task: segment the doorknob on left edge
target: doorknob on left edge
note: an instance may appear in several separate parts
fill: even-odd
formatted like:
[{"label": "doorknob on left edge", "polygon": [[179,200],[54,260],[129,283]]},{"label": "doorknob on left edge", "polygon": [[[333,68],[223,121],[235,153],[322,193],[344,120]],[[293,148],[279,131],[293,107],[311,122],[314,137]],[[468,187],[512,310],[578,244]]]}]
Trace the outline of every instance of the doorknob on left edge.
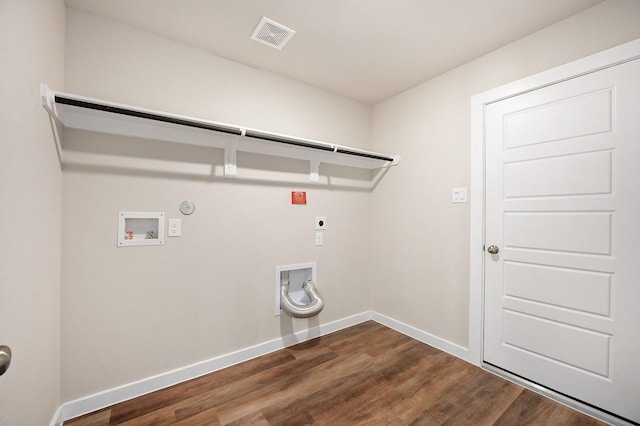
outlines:
[{"label": "doorknob on left edge", "polygon": [[487,248],[487,252],[491,254],[495,254],[499,253],[499,248],[495,245],[491,245]]},{"label": "doorknob on left edge", "polygon": [[8,369],[11,362],[11,351],[9,347],[7,346],[2,345],[1,347],[0,345],[0,375],[4,374],[7,370]]}]

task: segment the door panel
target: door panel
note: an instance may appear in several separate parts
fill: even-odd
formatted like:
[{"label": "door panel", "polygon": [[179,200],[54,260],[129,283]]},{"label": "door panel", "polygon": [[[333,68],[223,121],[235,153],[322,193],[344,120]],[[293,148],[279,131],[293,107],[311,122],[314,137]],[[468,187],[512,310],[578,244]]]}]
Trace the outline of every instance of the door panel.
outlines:
[{"label": "door panel", "polygon": [[504,212],[504,219],[505,247],[527,249],[563,251],[576,253],[611,254],[611,213],[573,212],[533,212],[529,213],[513,212]]},{"label": "door panel", "polygon": [[552,305],[604,316],[610,316],[611,282],[611,274],[566,268],[551,267],[539,264],[530,264],[508,261],[504,261],[504,274],[505,296]]},{"label": "door panel", "polygon": [[[566,98],[559,97],[538,102],[534,99],[532,103],[519,110],[509,113],[504,117],[505,129],[505,145],[506,149],[547,142],[612,131],[612,88],[607,88],[593,93],[568,94]],[[550,121],[554,121],[554,126],[547,125]],[[576,114],[579,110],[580,114]]]},{"label": "door panel", "polygon": [[485,361],[547,387],[640,423],[640,368],[636,365],[640,355],[640,262],[638,255],[640,232],[640,59],[487,105],[485,112],[486,149],[486,245],[500,246],[499,254],[485,254],[485,296],[484,357]]},{"label": "door panel", "polygon": [[519,349],[531,355],[541,357],[583,370],[589,371],[607,377],[609,367],[609,344],[610,336],[605,333],[594,332],[581,327],[572,326],[560,321],[553,321],[548,319],[509,310],[504,310],[504,343]]},{"label": "door panel", "polygon": [[[508,163],[504,167],[505,198],[576,195],[611,194],[611,170],[612,156],[610,151],[599,151],[532,160]],[[590,170],[589,174],[585,176],[580,170]],[[534,175],[537,179],[528,179]]]}]

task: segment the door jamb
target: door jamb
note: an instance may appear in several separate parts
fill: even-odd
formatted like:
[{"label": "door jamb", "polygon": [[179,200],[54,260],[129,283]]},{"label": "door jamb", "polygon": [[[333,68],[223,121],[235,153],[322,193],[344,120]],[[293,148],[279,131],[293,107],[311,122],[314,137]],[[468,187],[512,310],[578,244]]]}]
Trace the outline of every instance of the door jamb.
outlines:
[{"label": "door jamb", "polygon": [[505,85],[471,96],[471,123],[470,218],[470,260],[469,315],[469,361],[480,366],[483,361],[484,286],[485,202],[485,109],[487,105],[518,95],[555,84],[640,58],[640,38],[618,46]]}]

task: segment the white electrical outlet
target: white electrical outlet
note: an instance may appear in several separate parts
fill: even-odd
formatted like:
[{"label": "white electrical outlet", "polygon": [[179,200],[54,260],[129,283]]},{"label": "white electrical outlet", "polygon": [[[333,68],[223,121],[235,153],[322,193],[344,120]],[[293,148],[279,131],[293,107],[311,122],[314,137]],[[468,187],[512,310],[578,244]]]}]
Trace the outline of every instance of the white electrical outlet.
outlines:
[{"label": "white electrical outlet", "polygon": [[177,237],[181,236],[181,219],[169,219],[168,222],[169,223],[168,230],[168,234],[166,234],[170,237]]},{"label": "white electrical outlet", "polygon": [[316,232],[315,237],[315,245],[318,246],[322,246],[323,244],[323,233],[321,232]]}]

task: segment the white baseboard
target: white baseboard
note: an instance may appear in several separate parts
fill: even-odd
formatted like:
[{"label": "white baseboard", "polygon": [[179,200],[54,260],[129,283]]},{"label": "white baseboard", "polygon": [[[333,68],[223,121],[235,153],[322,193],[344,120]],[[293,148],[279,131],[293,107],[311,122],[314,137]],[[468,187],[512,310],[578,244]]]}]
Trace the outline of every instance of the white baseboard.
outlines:
[{"label": "white baseboard", "polygon": [[455,356],[461,359],[476,365],[470,357],[469,349],[436,336],[425,332],[416,328],[386,316],[372,311],[372,320],[377,322],[419,341]]},{"label": "white baseboard", "polygon": [[368,311],[362,313],[285,336],[234,352],[144,379],[71,401],[65,403],[60,406],[51,422],[50,426],[60,426],[65,421],[137,397],[181,383],[267,354],[289,346],[331,333],[372,319],[373,312]]},{"label": "white baseboard", "polygon": [[272,352],[364,322],[368,320],[373,320],[410,337],[467,361],[471,362],[468,349],[376,312],[368,311],[362,313],[285,336],[237,351],[154,376],[71,401],[65,403],[60,406],[51,422],[50,426],[60,426],[65,421],[137,397],[181,383],[267,354]]},{"label": "white baseboard", "polygon": [[63,417],[62,410],[63,412],[63,407],[62,405],[58,407],[50,424],[50,426],[62,426],[63,423],[65,419]]}]

